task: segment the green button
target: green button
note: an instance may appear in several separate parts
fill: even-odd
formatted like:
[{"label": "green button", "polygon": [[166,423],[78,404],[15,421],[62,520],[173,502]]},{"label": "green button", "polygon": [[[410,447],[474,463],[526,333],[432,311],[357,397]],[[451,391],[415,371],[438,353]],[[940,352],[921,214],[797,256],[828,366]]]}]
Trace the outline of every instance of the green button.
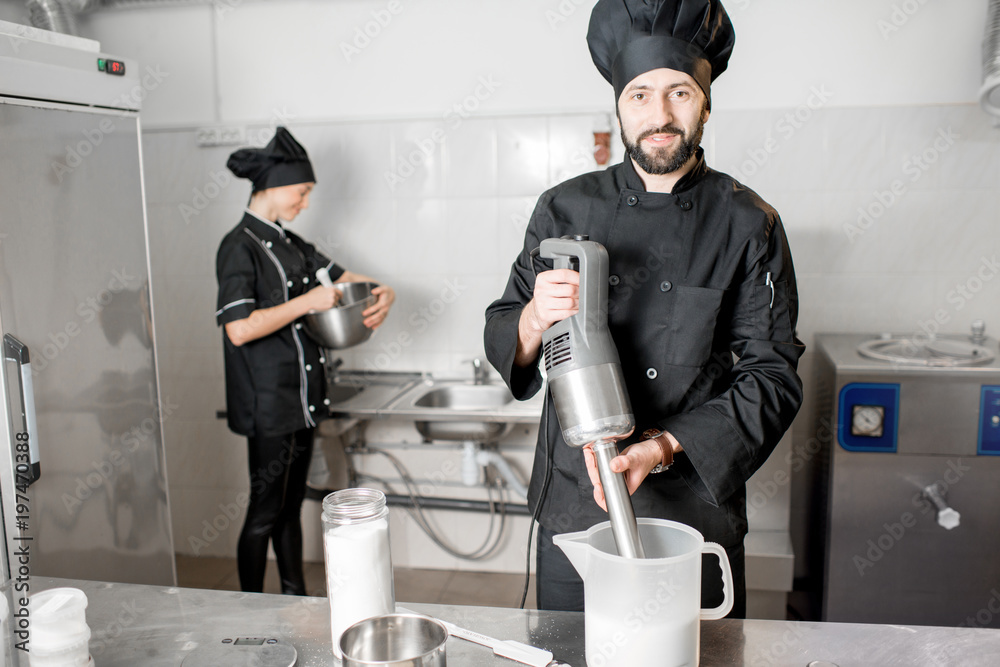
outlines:
[{"label": "green button", "polygon": [[98,58],[97,63],[99,72],[100,71],[105,71],[106,65],[106,61],[103,59]]}]

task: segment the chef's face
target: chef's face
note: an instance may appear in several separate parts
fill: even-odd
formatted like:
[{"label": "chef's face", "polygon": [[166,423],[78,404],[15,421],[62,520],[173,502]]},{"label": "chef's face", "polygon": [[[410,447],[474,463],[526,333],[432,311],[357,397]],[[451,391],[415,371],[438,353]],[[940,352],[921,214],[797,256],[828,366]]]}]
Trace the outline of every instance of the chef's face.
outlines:
[{"label": "chef's face", "polygon": [[663,175],[674,172],[683,167],[692,157],[700,144],[704,125],[708,118],[707,99],[693,78],[683,72],[661,68],[644,73],[632,80],[624,89],[618,101],[618,114],[623,143],[629,155],[642,170],[649,174]]},{"label": "chef's face", "polygon": [[279,218],[286,221],[291,221],[303,210],[308,208],[309,196],[315,184],[311,182],[271,188],[266,191],[273,206]]}]

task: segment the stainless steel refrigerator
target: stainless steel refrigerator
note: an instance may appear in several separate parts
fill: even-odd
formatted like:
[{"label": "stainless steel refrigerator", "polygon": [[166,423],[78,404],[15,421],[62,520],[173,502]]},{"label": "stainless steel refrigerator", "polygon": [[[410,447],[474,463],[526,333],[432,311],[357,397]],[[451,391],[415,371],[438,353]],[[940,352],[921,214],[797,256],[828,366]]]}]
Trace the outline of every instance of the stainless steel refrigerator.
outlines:
[{"label": "stainless steel refrigerator", "polygon": [[162,428],[170,419],[158,383],[141,158],[139,103],[156,80],[133,61],[104,55],[96,42],[0,22],[0,331],[4,339],[4,362],[0,368],[0,493],[7,564],[5,575],[9,589],[26,561],[30,575],[166,585],[176,584]]}]

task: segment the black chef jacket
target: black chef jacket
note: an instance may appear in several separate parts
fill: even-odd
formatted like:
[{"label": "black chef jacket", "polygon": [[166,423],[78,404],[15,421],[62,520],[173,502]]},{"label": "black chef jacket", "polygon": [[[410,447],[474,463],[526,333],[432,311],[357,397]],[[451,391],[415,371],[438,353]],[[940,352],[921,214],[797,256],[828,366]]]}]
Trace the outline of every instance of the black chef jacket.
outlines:
[{"label": "black chef jacket", "polygon": [[[632,498],[636,515],[678,520],[701,531],[706,539],[730,548],[741,544],[746,533],[745,482],[764,462],[792,421],[802,400],[802,386],[795,369],[805,346],[793,335],[797,317],[797,290],[791,256],[778,213],[752,191],[726,175],[708,168],[699,148],[696,166],[677,183],[672,194],[648,193],[630,161],[562,183],[541,196],[527,228],[524,248],[514,263],[504,295],[486,310],[486,353],[518,399],[530,398],[544,383],[538,367],[520,368],[514,365],[519,317],[532,295],[535,272],[553,268],[550,262],[529,256],[543,239],[581,233],[606,246],[609,257],[609,328],[617,346],[636,421],[635,433],[620,446],[640,441],[643,430],[657,426],[672,433],[685,448],[668,471],[646,477]],[[547,447],[552,451],[551,487],[543,500],[538,521],[554,533],[583,530],[608,518],[595,503],[582,452],[564,443],[551,396],[547,398],[529,490],[532,507],[539,502]]]},{"label": "black chef jacket", "polygon": [[327,266],[332,279],[338,279],[345,271],[310,244],[277,223],[260,218],[248,210],[241,221],[221,242],[217,256],[218,299],[217,324],[223,327],[226,380],[228,425],[234,432],[253,437],[279,436],[315,426],[324,408],[325,385],[321,352],[317,344],[303,331],[302,322],[294,322],[265,337],[235,347],[224,330],[226,323],[250,317],[255,310],[276,306],[300,295],[316,286],[315,270]]}]

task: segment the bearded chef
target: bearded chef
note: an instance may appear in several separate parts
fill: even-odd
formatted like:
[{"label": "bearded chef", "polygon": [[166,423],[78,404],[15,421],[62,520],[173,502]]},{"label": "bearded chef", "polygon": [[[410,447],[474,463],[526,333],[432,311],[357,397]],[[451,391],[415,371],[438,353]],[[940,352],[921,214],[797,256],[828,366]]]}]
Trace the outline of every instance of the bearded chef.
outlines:
[{"label": "bearded chef", "polygon": [[[700,142],[711,111],[711,82],[725,70],[736,38],[729,18],[719,0],[600,0],[593,10],[587,39],[595,65],[612,86],[626,155],[623,163],[564,182],[541,195],[528,226],[523,249],[513,264],[505,293],[486,310],[485,344],[488,357],[518,399],[528,399],[544,385],[538,364],[542,332],[578,310],[579,273],[555,269],[531,253],[546,238],[583,234],[607,247],[609,258],[609,327],[616,343],[637,426],[631,438],[621,441],[611,469],[624,473],[637,516],[671,519],[690,525],[727,550],[736,586],[732,618],[745,616],[746,481],[762,465],[792,421],[802,401],[802,385],[795,369],[805,346],[796,338],[797,290],[791,255],[778,213],[750,188],[708,166]],[[552,540],[554,534],[583,530],[608,518],[591,450],[585,456],[564,442],[550,395],[539,433],[528,498],[539,524],[536,578],[539,609],[583,610],[583,581]],[[717,558],[704,561],[702,601],[706,608],[722,603],[722,582]]]}]

